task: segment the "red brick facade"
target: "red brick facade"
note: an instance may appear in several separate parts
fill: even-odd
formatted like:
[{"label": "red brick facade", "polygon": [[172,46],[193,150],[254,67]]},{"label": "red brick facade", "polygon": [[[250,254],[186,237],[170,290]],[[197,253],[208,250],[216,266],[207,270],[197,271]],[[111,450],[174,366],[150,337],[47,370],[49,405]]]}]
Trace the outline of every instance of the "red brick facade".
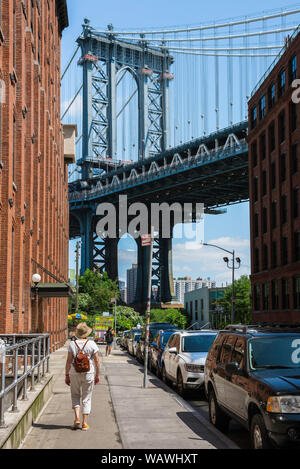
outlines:
[{"label": "red brick facade", "polygon": [[249,172],[252,270],[253,322],[271,321],[276,322],[300,322],[300,108],[300,104],[293,103],[292,94],[295,90],[292,86],[293,81],[300,76],[300,34],[289,42],[284,53],[249,102]]},{"label": "red brick facade", "polygon": [[60,82],[61,32],[67,24],[65,0],[1,0],[0,27],[0,77],[5,101],[1,104],[0,127],[1,134],[0,139],[0,333],[22,333],[51,332],[52,351],[62,345],[67,337],[67,299],[52,298],[35,300],[31,295],[31,281],[33,273],[39,273],[44,283],[56,282],[35,264],[38,263],[62,281],[68,281],[68,173],[64,160],[62,127],[60,121]]}]

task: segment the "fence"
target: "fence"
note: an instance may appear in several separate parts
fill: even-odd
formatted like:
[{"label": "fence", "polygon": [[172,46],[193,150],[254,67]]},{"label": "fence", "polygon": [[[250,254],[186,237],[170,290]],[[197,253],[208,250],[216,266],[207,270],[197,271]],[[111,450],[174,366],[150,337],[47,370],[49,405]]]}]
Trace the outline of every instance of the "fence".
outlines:
[{"label": "fence", "polygon": [[21,394],[23,400],[28,400],[28,392],[35,391],[35,383],[40,383],[45,374],[49,372],[50,346],[50,334],[29,334],[25,335],[13,334],[0,334],[0,338],[4,341],[5,347],[0,348],[0,428],[5,428],[5,412],[11,407],[11,412],[18,412],[18,398]]}]

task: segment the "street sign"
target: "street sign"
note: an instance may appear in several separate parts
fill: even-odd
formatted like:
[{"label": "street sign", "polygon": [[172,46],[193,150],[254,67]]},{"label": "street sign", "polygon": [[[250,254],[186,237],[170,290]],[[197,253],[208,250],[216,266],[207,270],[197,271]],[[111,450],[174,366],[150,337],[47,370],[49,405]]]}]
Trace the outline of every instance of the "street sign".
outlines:
[{"label": "street sign", "polygon": [[146,246],[151,246],[152,239],[151,238],[151,234],[144,234],[146,235],[141,235],[141,242],[143,247]]},{"label": "street sign", "polygon": [[103,312],[103,317],[109,317],[110,315],[110,313],[108,312]]}]

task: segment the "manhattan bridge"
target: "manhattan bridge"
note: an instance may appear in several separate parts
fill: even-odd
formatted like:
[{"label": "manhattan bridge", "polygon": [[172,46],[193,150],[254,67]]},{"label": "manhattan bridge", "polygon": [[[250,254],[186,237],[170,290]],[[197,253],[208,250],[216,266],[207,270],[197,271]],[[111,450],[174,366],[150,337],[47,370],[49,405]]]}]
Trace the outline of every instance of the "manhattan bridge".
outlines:
[{"label": "manhattan bridge", "polygon": [[[77,161],[69,170],[70,239],[81,238],[81,273],[89,268],[107,272],[111,278],[118,279],[118,238],[99,237],[95,230],[99,217],[96,212],[99,202],[111,202],[118,209],[119,195],[126,194],[129,205],[140,201],[149,206],[154,202],[198,202],[204,204],[205,213],[217,215],[224,212],[229,205],[248,201],[248,148],[247,144],[248,112],[247,103],[284,51],[287,43],[297,34],[300,17],[300,9],[284,8],[255,15],[205,24],[150,30],[118,30],[111,24],[104,29],[96,29],[89,19],[84,19],[82,32],[75,42],[74,50],[64,69],[62,76],[62,122],[76,124],[78,131],[76,145]],[[172,235],[167,239],[156,232],[154,243],[152,281],[158,288],[160,304],[170,304],[175,301],[172,265]],[[146,304],[149,250],[136,240],[138,272],[135,304]]]}]

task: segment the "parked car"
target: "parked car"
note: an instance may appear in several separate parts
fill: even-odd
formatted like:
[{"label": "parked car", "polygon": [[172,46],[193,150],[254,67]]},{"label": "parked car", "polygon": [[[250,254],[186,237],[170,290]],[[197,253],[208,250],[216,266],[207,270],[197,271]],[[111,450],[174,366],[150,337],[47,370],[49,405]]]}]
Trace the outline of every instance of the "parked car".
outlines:
[{"label": "parked car", "polygon": [[187,331],[176,331],[169,339],[162,356],[162,377],[164,382],[168,383],[172,382],[176,384],[178,393],[183,397],[187,389],[196,389],[204,387],[204,367],[207,354],[218,332],[211,330]]},{"label": "parked car", "polygon": [[141,336],[141,329],[137,329],[137,328],[131,330],[129,335],[128,336],[127,341],[127,345],[128,351],[131,355],[135,355],[136,345],[137,341]]},{"label": "parked car", "polygon": [[210,422],[220,430],[226,431],[230,418],[237,420],[250,432],[252,448],[259,449],[269,448],[275,445],[283,446],[289,443],[300,445],[300,327],[284,327],[235,325],[228,326],[218,334],[208,354],[205,367],[205,389],[208,397]]},{"label": "parked car", "polygon": [[170,337],[174,333],[174,329],[160,330],[155,336],[153,341],[150,345],[149,354],[149,366],[150,370],[156,373],[158,377],[161,377],[162,361],[162,355],[166,345]]},{"label": "parked car", "polygon": [[124,330],[122,334],[120,340],[120,346],[123,348],[127,349],[127,338],[130,332],[130,330]]},{"label": "parked car", "polygon": [[[169,329],[178,330],[178,327],[170,323],[162,322],[154,322],[149,324],[149,344],[151,344],[152,343],[155,336],[159,330],[164,330]],[[139,361],[144,362],[145,344],[146,325],[142,329],[142,333],[137,349],[137,357]]]}]

